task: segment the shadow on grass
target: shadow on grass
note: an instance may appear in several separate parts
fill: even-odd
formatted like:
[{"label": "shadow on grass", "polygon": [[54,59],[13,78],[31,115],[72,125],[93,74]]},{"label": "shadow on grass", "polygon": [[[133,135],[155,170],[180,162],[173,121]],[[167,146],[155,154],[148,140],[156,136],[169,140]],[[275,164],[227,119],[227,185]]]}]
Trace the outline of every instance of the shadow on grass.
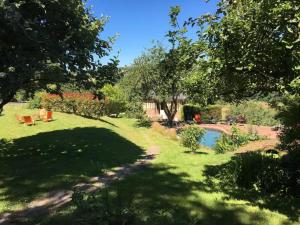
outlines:
[{"label": "shadow on grass", "polygon": [[[249,205],[257,206],[263,209],[268,209],[272,211],[277,211],[287,216],[291,221],[300,221],[300,198],[290,196],[271,193],[263,193],[254,189],[253,185],[258,176],[259,170],[266,170],[262,173],[272,173],[272,164],[270,164],[270,168],[266,166],[262,168],[260,167],[262,163],[266,163],[266,159],[273,160],[267,157],[266,158],[258,152],[249,152],[236,155],[229,162],[219,165],[207,165],[204,171],[205,181],[202,186],[202,190],[208,192],[213,192],[222,191],[228,196],[223,198],[225,200],[234,198],[235,199],[249,201]],[[281,186],[274,186],[276,184],[266,180],[267,179],[273,179],[269,177],[277,172],[274,172],[268,176],[265,176],[265,183],[261,185],[269,185],[270,190],[280,190]],[[241,168],[242,172],[238,173],[238,172]],[[240,183],[239,187],[236,183]],[[270,187],[272,184],[274,187]],[[236,182],[233,180],[236,179]],[[233,177],[237,176],[237,178]]]},{"label": "shadow on grass", "polygon": [[[236,206],[232,207],[224,202],[204,199],[200,198],[194,191],[200,189],[203,183],[191,181],[186,173],[172,173],[173,167],[159,165],[146,168],[138,174],[133,175],[122,181],[116,182],[108,191],[119,191],[122,198],[122,205],[124,202],[133,202],[134,208],[138,211],[137,216],[134,220],[135,221],[127,224],[134,225],[158,225],[162,224],[167,225],[217,225],[221,224],[225,225],[248,224],[268,224],[266,220],[262,214],[246,212],[243,206]],[[93,197],[93,205],[94,209],[83,211],[76,209],[67,213],[56,214],[39,224],[46,225],[58,225],[62,224],[66,225],[77,224],[101,224],[99,216],[102,212],[96,207],[101,204],[101,191]],[[111,211],[116,210],[117,206],[114,209],[110,208]]]},{"label": "shadow on grass", "polygon": [[185,150],[187,151],[182,152],[186,154],[197,155],[206,155],[209,153],[201,151],[197,150],[196,152],[191,152],[193,151]]},{"label": "shadow on grass", "polygon": [[71,188],[75,183],[87,180],[93,176],[99,176],[105,170],[118,166],[133,162],[142,157],[144,152],[141,148],[111,130],[103,128],[88,127],[65,130],[58,130],[25,137],[13,140],[11,143],[0,142],[0,188],[1,192],[0,201],[6,201],[14,204],[18,202],[28,202],[38,195],[61,188]]}]

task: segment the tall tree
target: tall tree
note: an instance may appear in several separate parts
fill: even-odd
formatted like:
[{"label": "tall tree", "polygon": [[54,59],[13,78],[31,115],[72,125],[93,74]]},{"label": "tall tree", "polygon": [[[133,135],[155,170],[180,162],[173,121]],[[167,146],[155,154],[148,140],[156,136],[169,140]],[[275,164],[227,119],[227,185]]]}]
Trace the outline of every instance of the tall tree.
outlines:
[{"label": "tall tree", "polygon": [[191,38],[187,38],[186,34],[187,30],[186,25],[180,26],[177,19],[180,12],[180,7],[176,6],[177,7],[172,7],[169,14],[170,18],[171,30],[168,32],[167,37],[171,46],[171,47],[164,56],[164,58],[160,61],[159,66],[159,77],[154,81],[156,81],[155,85],[156,89],[155,93],[160,97],[163,108],[170,123],[172,122],[177,112],[178,104],[178,98],[180,95],[185,93],[184,82],[189,74],[189,72],[202,56],[203,47],[203,42],[199,41],[193,42]]},{"label": "tall tree", "polygon": [[99,35],[108,19],[104,18],[97,19],[91,14],[90,10],[86,8],[82,0],[27,0],[23,1],[17,0],[1,0],[0,5],[0,109],[12,99],[17,90],[22,89],[29,91],[41,88],[46,88],[49,83],[56,84],[58,88],[61,83],[72,82],[80,84],[86,84],[93,81],[95,72],[101,65],[97,59],[99,59],[108,54],[111,47],[111,40],[102,40]]},{"label": "tall tree", "polygon": [[283,86],[287,86],[294,79],[300,75],[300,4],[298,0],[258,0],[238,1],[224,0],[219,4],[219,8],[215,14],[211,15],[205,15],[195,19],[189,19],[188,23],[200,25],[199,35],[200,39],[206,41],[208,47],[207,56],[211,63],[211,67],[214,73],[222,79],[220,87],[223,87],[223,94],[234,99],[250,96],[259,92],[266,93],[280,90]]}]

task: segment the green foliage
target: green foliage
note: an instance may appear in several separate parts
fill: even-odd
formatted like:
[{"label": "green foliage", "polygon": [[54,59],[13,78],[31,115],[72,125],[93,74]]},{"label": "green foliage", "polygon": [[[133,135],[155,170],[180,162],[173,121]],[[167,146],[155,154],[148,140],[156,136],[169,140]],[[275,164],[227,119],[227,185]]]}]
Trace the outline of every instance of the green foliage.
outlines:
[{"label": "green foliage", "polygon": [[273,108],[272,108],[267,104],[263,102],[260,102],[251,100],[249,101],[244,101],[237,104],[231,104],[230,107],[230,114],[233,116],[237,117],[241,115],[245,117],[246,121],[247,124],[249,124],[271,126],[277,125],[279,122],[275,118],[277,112],[278,111]]},{"label": "green foliage", "polygon": [[61,97],[57,95],[53,95],[45,94],[42,96],[41,106],[46,109],[49,110],[67,113],[70,113],[78,115],[85,117],[97,119],[104,115],[105,106],[103,102],[96,99],[92,99],[94,98],[88,94],[86,96],[79,93],[72,93],[72,96],[64,95],[62,99]]},{"label": "green foliage", "polygon": [[117,114],[117,115],[125,111],[126,109],[126,104],[124,95],[122,90],[116,85],[114,86],[110,84],[106,84],[100,91],[102,92],[105,97],[105,111],[106,115]]},{"label": "green foliage", "polygon": [[[231,160],[220,168],[215,175],[221,181],[220,185],[224,187],[242,188],[248,191],[250,190],[264,194],[268,193],[268,194],[291,195],[295,196],[299,195],[296,188],[299,188],[299,181],[297,184],[297,179],[299,179],[299,173],[297,174],[298,178],[289,179],[291,178],[290,170],[286,167],[285,158],[281,158],[276,155],[267,154],[259,152],[248,152],[250,153],[245,153],[234,156]],[[299,153],[297,158],[299,161]]]},{"label": "green foliage", "polygon": [[242,134],[238,128],[234,126],[233,126],[231,130],[231,135],[228,135],[223,133],[220,139],[218,139],[214,148],[215,152],[221,154],[225,153],[229,151],[234,151],[238,149],[239,147],[244,145],[250,142],[250,141],[254,141],[262,139],[262,137],[258,136],[257,133],[253,133],[252,130],[250,133],[246,134]]},{"label": "green foliage", "polygon": [[79,191],[75,191],[72,197],[73,202],[77,208],[78,212],[83,215],[87,214],[89,216],[83,216],[81,224],[86,225],[92,224],[103,225],[119,224],[126,225],[130,225],[136,222],[139,214],[139,209],[135,208],[133,202],[133,198],[124,197],[119,191],[115,192],[102,191],[96,195],[86,195]]},{"label": "green foliage", "polygon": [[203,137],[205,133],[205,131],[204,129],[199,127],[200,126],[192,125],[194,126],[190,126],[183,128],[180,132],[180,136],[182,145],[192,150],[192,152],[195,152],[199,147],[199,143]]},{"label": "green foliage", "polygon": [[296,77],[300,75],[300,66],[299,62],[300,50],[299,28],[300,19],[299,0],[250,0],[246,1],[222,1],[215,15],[204,15],[192,21],[200,26],[199,35],[200,39],[206,41],[208,46],[207,52],[211,69],[213,74],[220,79],[219,88],[224,96],[230,99],[242,98],[253,95],[259,92],[267,93],[280,90],[282,86],[286,86]]},{"label": "green foliage", "polygon": [[35,93],[33,97],[29,99],[28,106],[29,109],[40,108],[41,108],[42,96],[46,93],[40,92],[36,92],[38,93]]},{"label": "green foliage", "polygon": [[23,102],[27,100],[28,100],[28,96],[25,90],[21,90],[17,91],[14,97],[14,99],[18,102]]},{"label": "green foliage", "polygon": [[291,83],[290,88],[291,86],[291,91],[285,94],[285,96],[283,100],[283,104],[278,115],[277,116],[280,120],[284,126],[281,135],[281,140],[282,148],[288,150],[295,150],[300,151],[300,95],[300,78],[298,77]]},{"label": "green foliage", "polygon": [[47,84],[57,84],[57,91],[62,83],[73,83],[79,86],[90,88],[97,84],[102,77],[112,79],[106,74],[114,74],[118,61],[113,59],[113,62],[103,65],[95,57],[101,58],[109,54],[114,39],[110,38],[107,40],[100,39],[103,29],[108,19],[107,17],[96,18],[86,6],[85,1],[79,0],[66,0],[46,1],[42,0],[30,1],[16,1],[2,0],[0,4],[0,10],[1,32],[0,40],[1,44],[0,51],[0,108],[12,99],[16,92],[21,89],[31,93],[38,89],[47,89]]},{"label": "green foliage", "polygon": [[233,141],[229,135],[223,133],[220,138],[216,141],[216,145],[214,147],[214,151],[217,153],[222,154],[227,152],[236,150],[236,146],[235,146]]},{"label": "green foliage", "polygon": [[144,115],[139,118],[138,119],[136,125],[137,127],[141,127],[150,128],[152,124],[152,122],[150,118],[148,116]]},{"label": "green foliage", "polygon": [[142,117],[143,117],[144,113],[145,115],[143,108],[143,103],[138,100],[136,101],[130,101],[126,103],[126,108],[125,115],[129,118],[134,118],[138,119]]}]

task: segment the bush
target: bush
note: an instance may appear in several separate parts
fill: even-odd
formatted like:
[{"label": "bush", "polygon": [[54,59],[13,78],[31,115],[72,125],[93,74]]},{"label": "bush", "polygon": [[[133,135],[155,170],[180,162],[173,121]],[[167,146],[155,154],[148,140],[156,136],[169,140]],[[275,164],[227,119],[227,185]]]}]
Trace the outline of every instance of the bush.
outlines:
[{"label": "bush", "polygon": [[104,103],[98,99],[94,99],[93,95],[89,93],[64,93],[62,99],[60,96],[51,94],[44,94],[42,97],[41,106],[49,110],[62,112],[67,113],[71,113],[82,116],[90,118],[99,119],[104,113]]},{"label": "bush", "polygon": [[115,192],[110,192],[106,191],[98,192],[97,196],[93,195],[86,195],[79,191],[75,191],[72,197],[72,201],[76,206],[79,214],[83,215],[80,219],[82,224],[108,225],[115,224],[130,225],[138,223],[138,217],[139,213],[138,209],[134,207],[133,202],[133,198],[125,198],[119,191]]},{"label": "bush", "polygon": [[28,104],[28,108],[33,109],[37,108],[41,108],[41,104],[43,93],[39,92],[37,93],[35,93],[33,97],[34,98],[30,98]]},{"label": "bush", "polygon": [[214,147],[215,152],[219,154],[221,154],[227,152],[236,150],[236,147],[233,142],[230,136],[226,134],[223,133],[221,136],[221,138],[216,141],[216,145]]},{"label": "bush", "polygon": [[277,116],[280,120],[284,126],[280,137],[281,141],[281,148],[291,151],[300,151],[300,95],[300,78],[293,80],[290,86],[291,86],[292,92],[287,94],[284,97],[283,101],[283,105],[280,110]]},{"label": "bush", "polygon": [[25,90],[20,90],[18,91],[17,91],[14,97],[14,100],[18,102],[24,102],[28,100],[28,96]]},{"label": "bush", "polygon": [[252,101],[248,101],[242,102],[236,105],[230,105],[230,114],[235,117],[243,116],[248,124],[260,125],[273,126],[278,124],[278,120],[275,119],[277,112],[276,110],[270,107],[267,103],[255,101],[251,100]]},{"label": "bush", "polygon": [[134,118],[138,119],[143,117],[145,113],[144,114],[143,106],[142,102],[138,101],[131,101],[126,103],[126,107],[125,116],[129,118]]},{"label": "bush", "polygon": [[105,114],[108,115],[115,114],[117,115],[125,111],[126,109],[126,103],[124,101],[118,100],[114,100],[106,99],[105,102]]},{"label": "bush", "polygon": [[222,135],[220,139],[218,139],[214,148],[215,152],[221,154],[219,153],[224,153],[230,151],[234,151],[238,149],[239,147],[244,145],[250,142],[250,141],[254,141],[263,139],[263,137],[261,137],[255,132],[251,131],[247,134],[242,134],[238,128],[234,126],[233,126],[231,130],[231,135],[223,134]]},{"label": "bush", "polygon": [[151,119],[147,116],[145,115],[143,116],[139,119],[137,121],[136,126],[139,127],[144,127],[148,128],[151,127],[152,123]]},{"label": "bush", "polygon": [[257,192],[261,194],[275,194],[284,195],[299,196],[299,192],[297,191],[299,187],[299,182],[296,186],[294,182],[290,182],[289,175],[289,170],[285,166],[284,159],[276,155],[267,154],[259,152],[249,152],[234,156],[229,162],[225,164],[218,167],[214,176],[220,180],[220,185],[224,188],[240,188],[249,191],[249,190]]},{"label": "bush", "polygon": [[204,129],[199,127],[200,126],[191,125],[193,126],[188,126],[184,128],[180,131],[181,142],[183,146],[188,148],[192,150],[192,152],[195,152],[199,147],[199,143],[202,138],[203,138],[205,131]]}]

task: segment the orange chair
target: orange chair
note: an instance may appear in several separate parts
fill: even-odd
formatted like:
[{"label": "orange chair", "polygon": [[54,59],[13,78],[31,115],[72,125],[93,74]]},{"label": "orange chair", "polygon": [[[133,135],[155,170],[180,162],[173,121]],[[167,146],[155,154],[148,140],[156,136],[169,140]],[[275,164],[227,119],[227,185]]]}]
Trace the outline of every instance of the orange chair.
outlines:
[{"label": "orange chair", "polygon": [[194,119],[196,122],[197,123],[201,123],[201,115],[199,114],[195,114]]},{"label": "orange chair", "polygon": [[24,123],[24,118],[21,116],[16,114],[15,116],[17,120],[21,123]]},{"label": "orange chair", "polygon": [[32,125],[34,124],[34,121],[31,116],[23,116],[24,122],[24,124],[29,125],[27,126]]},{"label": "orange chair", "polygon": [[52,115],[53,113],[50,111],[48,111],[44,117],[44,119],[43,117],[44,122],[48,122],[53,120]]}]

